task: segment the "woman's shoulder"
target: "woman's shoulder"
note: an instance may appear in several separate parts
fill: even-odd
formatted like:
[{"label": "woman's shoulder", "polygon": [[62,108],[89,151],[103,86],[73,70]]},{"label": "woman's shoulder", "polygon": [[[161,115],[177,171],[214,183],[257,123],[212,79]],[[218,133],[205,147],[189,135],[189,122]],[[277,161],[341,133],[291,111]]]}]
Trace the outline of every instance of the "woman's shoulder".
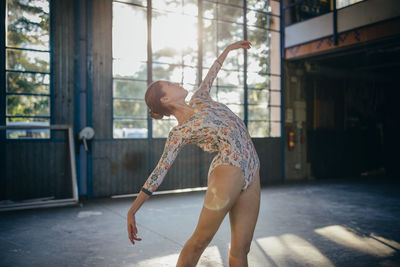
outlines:
[{"label": "woman's shoulder", "polygon": [[193,95],[188,103],[195,106],[196,105],[209,102],[212,101],[209,91],[204,89],[198,89]]},{"label": "woman's shoulder", "polygon": [[190,132],[191,132],[191,127],[190,127],[186,124],[182,125],[177,125],[171,128],[170,133],[169,131],[168,139],[180,139],[185,140]]}]

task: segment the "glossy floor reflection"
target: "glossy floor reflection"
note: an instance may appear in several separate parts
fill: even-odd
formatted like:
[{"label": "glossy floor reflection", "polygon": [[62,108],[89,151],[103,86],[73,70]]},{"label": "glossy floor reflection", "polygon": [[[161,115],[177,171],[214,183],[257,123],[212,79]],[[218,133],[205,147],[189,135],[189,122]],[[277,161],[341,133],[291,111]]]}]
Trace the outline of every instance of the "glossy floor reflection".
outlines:
[{"label": "glossy floor reflection", "polygon": [[[359,178],[347,180],[334,180],[312,181],[263,186],[261,194],[261,204],[259,217],[249,255],[249,266],[255,267],[276,266],[400,266],[400,190],[399,183],[380,178]],[[154,195],[144,204],[137,214],[138,236],[144,239],[133,246],[129,241],[126,230],[126,214],[134,198],[112,199],[102,199],[83,201],[82,206],[4,212],[0,213],[0,266],[175,266],[181,249],[194,230],[202,207],[205,191],[166,195]],[[229,216],[226,216],[219,230],[200,259],[198,266],[228,266],[228,256],[230,244]]]}]

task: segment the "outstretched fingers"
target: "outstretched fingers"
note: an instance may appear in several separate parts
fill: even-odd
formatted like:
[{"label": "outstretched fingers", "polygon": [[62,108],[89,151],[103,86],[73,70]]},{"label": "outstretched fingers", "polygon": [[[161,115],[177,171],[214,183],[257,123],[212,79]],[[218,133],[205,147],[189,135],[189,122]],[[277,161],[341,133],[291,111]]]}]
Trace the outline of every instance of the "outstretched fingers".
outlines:
[{"label": "outstretched fingers", "polygon": [[135,227],[131,224],[129,224],[128,227],[128,234],[129,238],[133,245],[134,243],[135,245],[135,241],[133,240],[141,241],[142,239],[138,237],[137,238],[137,233],[138,231],[136,227]]}]

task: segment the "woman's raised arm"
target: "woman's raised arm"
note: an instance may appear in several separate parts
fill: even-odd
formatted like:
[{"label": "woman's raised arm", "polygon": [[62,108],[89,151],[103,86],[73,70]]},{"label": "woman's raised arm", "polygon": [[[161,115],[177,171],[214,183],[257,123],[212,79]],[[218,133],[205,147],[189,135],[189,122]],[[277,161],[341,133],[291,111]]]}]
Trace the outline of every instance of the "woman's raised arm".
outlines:
[{"label": "woman's raised arm", "polygon": [[206,76],[202,82],[199,87],[199,90],[205,89],[209,92],[213,83],[214,80],[229,52],[240,48],[248,49],[251,47],[251,43],[248,41],[238,41],[227,46],[224,50],[214,62],[212,66],[210,68]]}]

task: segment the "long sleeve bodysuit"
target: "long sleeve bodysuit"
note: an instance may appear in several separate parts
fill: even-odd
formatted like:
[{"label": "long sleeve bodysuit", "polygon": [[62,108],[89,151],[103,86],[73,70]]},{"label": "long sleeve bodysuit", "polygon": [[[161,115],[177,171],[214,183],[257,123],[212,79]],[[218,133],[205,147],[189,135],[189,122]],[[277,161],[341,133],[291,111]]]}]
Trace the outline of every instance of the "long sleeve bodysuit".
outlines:
[{"label": "long sleeve bodysuit", "polygon": [[221,63],[216,59],[199,87],[190,99],[189,105],[194,108],[195,113],[181,125],[177,125],[170,130],[162,155],[157,165],[144,184],[141,190],[149,195],[157,190],[181,149],[187,144],[197,144],[202,150],[210,153],[219,151],[212,161],[208,172],[208,176],[213,169],[219,165],[233,165],[238,167],[243,171],[244,177],[244,182],[242,187],[242,191],[246,190],[250,183],[253,179],[260,165],[259,159],[253,143],[246,127],[242,120],[225,105],[212,100],[210,93],[211,86],[221,67]]}]

